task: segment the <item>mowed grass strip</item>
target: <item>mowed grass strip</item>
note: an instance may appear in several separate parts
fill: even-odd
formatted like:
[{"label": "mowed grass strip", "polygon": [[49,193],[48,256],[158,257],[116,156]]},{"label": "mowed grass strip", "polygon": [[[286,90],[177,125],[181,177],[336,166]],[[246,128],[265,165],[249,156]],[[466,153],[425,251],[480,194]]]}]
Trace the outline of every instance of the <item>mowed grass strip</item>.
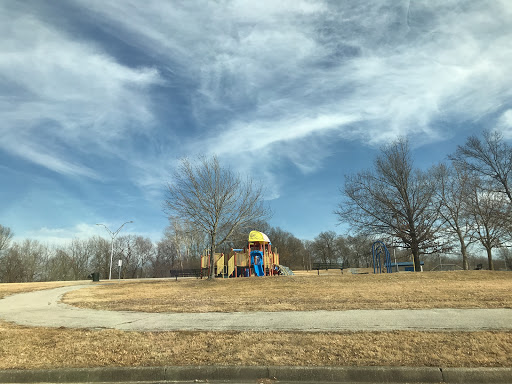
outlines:
[{"label": "mowed grass strip", "polygon": [[325,366],[436,366],[451,367],[512,367],[512,332],[506,332],[387,332],[341,333],[257,332],[131,332],[112,330],[93,330],[30,328],[0,322],[0,369],[40,369],[63,368],[184,365],[258,365]]},{"label": "mowed grass strip", "polygon": [[274,311],[374,309],[475,308],[512,308],[512,272],[476,271],[408,273],[354,275],[350,274],[319,275],[314,271],[308,276],[221,279],[209,280],[189,279],[158,281],[124,281],[71,292],[64,297],[64,302],[82,308],[152,312],[221,312]]}]

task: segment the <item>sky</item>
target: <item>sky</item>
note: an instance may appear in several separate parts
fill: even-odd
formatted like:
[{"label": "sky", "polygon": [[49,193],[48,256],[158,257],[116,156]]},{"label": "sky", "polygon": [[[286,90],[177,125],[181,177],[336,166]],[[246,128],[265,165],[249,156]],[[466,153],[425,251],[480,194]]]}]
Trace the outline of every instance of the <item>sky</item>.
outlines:
[{"label": "sky", "polygon": [[181,158],[217,155],[221,164],[262,184],[274,216],[269,222],[303,239],[312,239],[322,231],[345,232],[349,226],[339,224],[333,212],[340,200],[344,177],[370,167],[380,147],[400,136],[409,137],[416,166],[423,169],[442,161],[470,136],[486,129],[499,129],[507,140],[512,139],[512,2],[507,0],[473,1],[390,1],[224,0],[213,1],[113,0],[19,0],[0,3],[0,224],[11,228],[17,239],[31,238],[52,244],[95,235],[107,236],[105,229],[94,224],[103,223],[113,230],[128,221],[121,234],[140,234],[157,241],[168,223],[163,207],[166,188]]}]

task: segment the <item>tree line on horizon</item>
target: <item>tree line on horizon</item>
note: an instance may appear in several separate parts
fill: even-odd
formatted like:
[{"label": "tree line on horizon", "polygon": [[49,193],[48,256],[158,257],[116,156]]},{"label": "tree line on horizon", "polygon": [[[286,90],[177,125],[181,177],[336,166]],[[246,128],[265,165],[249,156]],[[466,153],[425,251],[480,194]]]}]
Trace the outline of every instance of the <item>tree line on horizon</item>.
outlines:
[{"label": "tree line on horizon", "polygon": [[[107,279],[109,275],[111,247],[111,240],[97,235],[86,239],[74,239],[65,245],[46,244],[36,240],[27,239],[20,241],[12,241],[13,233],[9,227],[0,225],[0,283],[79,280],[86,279],[93,272],[99,272],[101,279]],[[146,237],[135,235],[118,236],[114,241],[114,249],[112,279],[151,278],[170,277],[170,270],[191,269],[198,269],[200,265],[200,255],[204,253],[207,247],[207,241],[201,234],[175,218],[171,218],[169,226],[164,231],[162,239],[155,243]],[[369,248],[371,244],[371,239],[359,236],[341,236],[332,231],[321,232],[314,240],[301,240],[289,232],[264,222],[254,223],[255,228],[267,234],[272,241],[275,250],[280,253],[281,263],[294,269],[310,270],[313,262],[343,262],[346,267],[367,267],[370,262]],[[248,232],[234,237],[216,251],[229,253],[231,248],[242,248],[247,245]],[[118,260],[122,260],[122,268],[118,269]]]},{"label": "tree line on horizon", "polygon": [[[511,238],[512,188],[509,181],[512,170],[512,148],[498,132],[484,131],[482,137],[472,136],[445,162],[424,170],[414,167],[408,140],[402,138],[382,147],[371,168],[346,176],[341,192],[341,200],[335,212],[341,222],[350,224],[351,235],[339,235],[332,231],[321,232],[314,240],[301,240],[283,229],[267,224],[272,213],[263,200],[264,189],[219,164],[219,159],[202,157],[194,162],[185,159],[176,170],[173,181],[168,187],[165,209],[169,216],[169,224],[159,242],[153,243],[150,239],[135,235],[121,236],[115,239],[113,277],[117,277],[117,260],[122,260],[121,278],[168,277],[170,269],[199,268],[199,256],[209,249],[211,254],[245,246],[249,230],[257,229],[267,234],[280,255],[281,263],[295,269],[310,269],[315,261],[337,263],[354,268],[371,266],[371,244],[377,239],[396,249],[397,260],[407,260],[412,256],[418,269],[422,259],[441,254],[458,255],[463,269],[469,269],[470,248],[476,255],[480,249],[486,253],[488,269],[494,269],[493,251],[497,249],[507,268],[512,268]],[[98,236],[83,240],[75,239],[65,246],[45,245],[35,240],[12,242],[13,233],[9,227],[0,225],[0,282],[14,282],[85,279],[91,272],[99,272],[103,278],[108,276],[110,257],[110,241]]]}]

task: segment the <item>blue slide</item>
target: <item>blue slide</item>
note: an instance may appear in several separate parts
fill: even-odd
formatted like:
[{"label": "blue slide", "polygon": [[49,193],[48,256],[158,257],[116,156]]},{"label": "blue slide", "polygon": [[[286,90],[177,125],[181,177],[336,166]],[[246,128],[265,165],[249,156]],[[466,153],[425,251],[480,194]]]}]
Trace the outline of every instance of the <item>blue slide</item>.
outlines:
[{"label": "blue slide", "polygon": [[258,276],[265,276],[264,270],[263,267],[263,253],[260,251],[251,251],[250,256],[251,254],[251,262],[254,267],[255,274]]},{"label": "blue slide", "polygon": [[263,267],[260,265],[255,264],[254,266],[255,274],[258,276],[264,276],[264,274]]}]

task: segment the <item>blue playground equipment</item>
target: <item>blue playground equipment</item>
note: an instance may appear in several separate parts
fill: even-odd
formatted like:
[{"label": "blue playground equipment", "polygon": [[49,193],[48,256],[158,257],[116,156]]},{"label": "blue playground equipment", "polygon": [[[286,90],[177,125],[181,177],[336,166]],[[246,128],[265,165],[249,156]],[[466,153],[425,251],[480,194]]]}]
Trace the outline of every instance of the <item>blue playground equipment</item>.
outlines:
[{"label": "blue playground equipment", "polygon": [[254,267],[255,274],[258,276],[265,276],[265,273],[263,269],[263,252],[261,251],[255,250],[250,252],[251,259],[251,263]]},{"label": "blue playground equipment", "polygon": [[374,274],[378,273],[382,273],[382,260],[384,257],[384,264],[387,273],[392,273],[392,265],[390,255],[388,250],[384,243],[380,241],[377,241],[372,244],[372,252],[373,260]]}]

